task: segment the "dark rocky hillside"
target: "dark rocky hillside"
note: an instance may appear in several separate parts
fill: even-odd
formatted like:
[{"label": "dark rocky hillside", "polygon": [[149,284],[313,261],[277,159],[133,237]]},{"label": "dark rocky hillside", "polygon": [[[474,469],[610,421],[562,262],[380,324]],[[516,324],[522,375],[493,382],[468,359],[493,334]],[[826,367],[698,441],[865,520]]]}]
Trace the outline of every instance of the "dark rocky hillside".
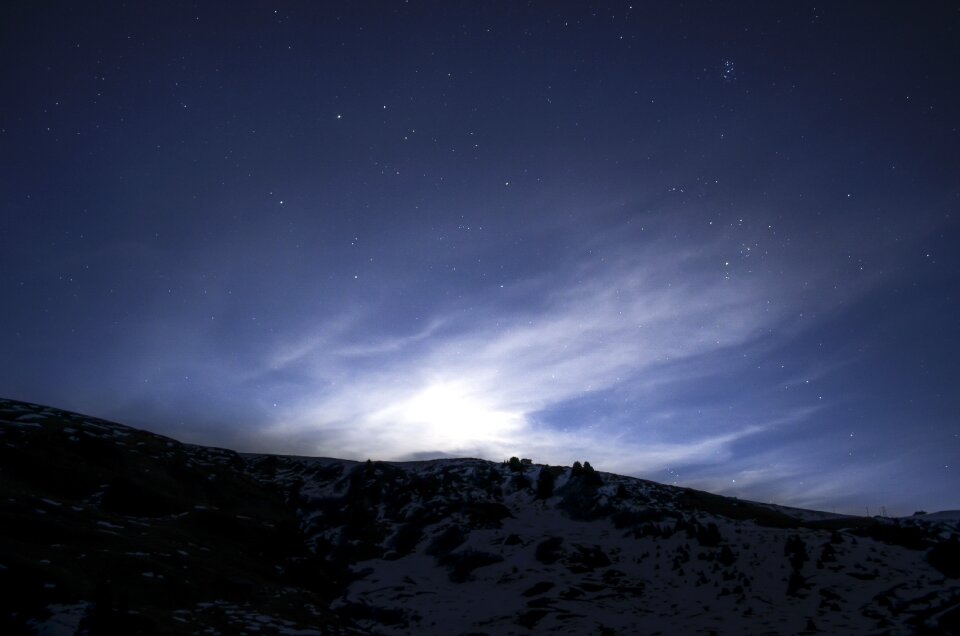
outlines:
[{"label": "dark rocky hillside", "polygon": [[941,513],[898,520],[841,516],[775,507],[595,471],[587,464],[561,468],[516,460],[503,464],[473,459],[396,463],[259,455],[195,446],[103,420],[20,402],[0,399],[0,634],[523,634],[960,633],[960,549],[956,514]]}]

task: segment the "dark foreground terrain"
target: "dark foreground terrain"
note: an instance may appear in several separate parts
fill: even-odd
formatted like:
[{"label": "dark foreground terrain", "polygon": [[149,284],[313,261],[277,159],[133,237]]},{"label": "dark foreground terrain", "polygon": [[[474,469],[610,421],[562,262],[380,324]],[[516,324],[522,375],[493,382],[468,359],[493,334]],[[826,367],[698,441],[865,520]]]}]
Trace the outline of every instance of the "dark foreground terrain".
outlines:
[{"label": "dark foreground terrain", "polygon": [[95,418],[16,401],[0,400],[0,634],[532,634],[960,634],[960,512],[896,519],[848,517],[757,504],[595,471],[588,466],[558,467],[514,461],[507,465],[472,459],[394,463],[244,454],[192,445]]}]

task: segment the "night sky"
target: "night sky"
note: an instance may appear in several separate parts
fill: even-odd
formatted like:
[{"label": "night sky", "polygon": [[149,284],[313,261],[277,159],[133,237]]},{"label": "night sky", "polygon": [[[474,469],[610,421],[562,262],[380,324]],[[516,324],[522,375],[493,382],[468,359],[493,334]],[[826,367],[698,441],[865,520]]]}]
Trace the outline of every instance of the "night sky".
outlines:
[{"label": "night sky", "polygon": [[470,455],[499,461],[513,455],[561,465],[584,459],[601,469],[763,501],[860,514],[960,508],[960,13],[955,2],[834,3],[301,2],[203,3],[17,2],[0,9],[0,238],[0,395],[84,412],[194,442],[243,450],[386,460]]}]

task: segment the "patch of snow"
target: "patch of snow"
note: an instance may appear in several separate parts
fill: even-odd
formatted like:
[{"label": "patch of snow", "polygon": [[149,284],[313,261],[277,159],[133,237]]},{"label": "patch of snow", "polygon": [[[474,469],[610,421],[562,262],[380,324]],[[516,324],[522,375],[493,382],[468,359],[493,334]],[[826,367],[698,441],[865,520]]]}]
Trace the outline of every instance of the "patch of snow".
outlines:
[{"label": "patch of snow", "polygon": [[41,424],[30,422],[8,421],[5,423],[15,426],[27,428],[42,428]]},{"label": "patch of snow", "polygon": [[82,601],[74,604],[51,604],[45,608],[51,615],[44,620],[35,619],[27,622],[30,626],[38,636],[72,636],[79,631],[80,624],[87,612],[90,603]]},{"label": "patch of snow", "polygon": [[125,527],[121,525],[114,524],[106,521],[97,521],[97,525],[107,528],[112,529],[125,529]]}]

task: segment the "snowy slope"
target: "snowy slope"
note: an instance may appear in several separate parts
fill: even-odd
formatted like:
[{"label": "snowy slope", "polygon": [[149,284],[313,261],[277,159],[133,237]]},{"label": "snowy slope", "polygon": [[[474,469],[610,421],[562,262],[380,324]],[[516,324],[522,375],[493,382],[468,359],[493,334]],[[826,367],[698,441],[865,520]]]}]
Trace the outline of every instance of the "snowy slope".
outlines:
[{"label": "snowy slope", "polygon": [[[641,633],[870,633],[892,629],[906,633],[947,620],[940,614],[960,603],[960,582],[949,578],[925,560],[927,550],[941,541],[942,526],[914,519],[904,535],[898,522],[797,511],[741,502],[614,475],[601,474],[596,485],[583,486],[584,477],[571,479],[571,469],[561,469],[553,496],[539,500],[535,490],[542,467],[532,466],[518,474],[506,466],[473,460],[447,460],[413,465],[374,463],[366,466],[326,461],[272,459],[278,466],[272,478],[293,486],[306,527],[330,546],[352,545],[358,554],[352,565],[360,576],[333,605],[351,611],[368,630],[386,634],[410,634]],[[359,500],[368,512],[362,524],[369,542],[344,530],[341,513],[332,503]],[[413,548],[398,549],[398,536],[412,536]],[[477,506],[500,506],[504,509],[477,514]],[[252,467],[266,459],[251,458]]]},{"label": "snowy slope", "polygon": [[938,513],[896,520],[849,517],[753,503],[577,467],[493,463],[472,458],[400,463],[257,455],[193,446],[113,423],[14,401],[0,401],[0,631],[11,633],[103,633],[103,626],[123,625],[123,633],[392,634],[641,634],[960,633],[960,552],[957,513]]}]

